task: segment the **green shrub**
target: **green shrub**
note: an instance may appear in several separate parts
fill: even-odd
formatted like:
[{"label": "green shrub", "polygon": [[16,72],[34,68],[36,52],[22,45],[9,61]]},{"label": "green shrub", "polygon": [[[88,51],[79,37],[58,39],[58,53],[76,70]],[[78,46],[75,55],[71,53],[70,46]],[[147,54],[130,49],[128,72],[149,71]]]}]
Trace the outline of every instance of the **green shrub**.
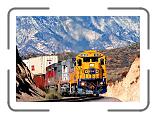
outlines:
[{"label": "green shrub", "polygon": [[48,91],[45,97],[47,99],[61,99],[62,97],[57,91],[53,90],[48,90]]}]

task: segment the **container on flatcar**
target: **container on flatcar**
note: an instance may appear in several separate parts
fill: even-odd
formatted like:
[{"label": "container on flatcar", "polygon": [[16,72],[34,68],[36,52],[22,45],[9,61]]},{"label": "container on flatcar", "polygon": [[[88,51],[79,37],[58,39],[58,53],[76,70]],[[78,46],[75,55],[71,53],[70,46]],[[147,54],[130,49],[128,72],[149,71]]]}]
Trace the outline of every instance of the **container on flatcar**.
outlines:
[{"label": "container on flatcar", "polygon": [[26,65],[29,69],[29,59],[24,59],[26,60],[22,60]]},{"label": "container on flatcar", "polygon": [[30,58],[29,59],[25,61],[26,65],[28,65],[28,67],[32,74],[36,75],[42,73],[42,74],[46,74],[46,67],[55,63],[58,63],[58,56],[52,55],[48,55],[50,56],[42,56]]}]

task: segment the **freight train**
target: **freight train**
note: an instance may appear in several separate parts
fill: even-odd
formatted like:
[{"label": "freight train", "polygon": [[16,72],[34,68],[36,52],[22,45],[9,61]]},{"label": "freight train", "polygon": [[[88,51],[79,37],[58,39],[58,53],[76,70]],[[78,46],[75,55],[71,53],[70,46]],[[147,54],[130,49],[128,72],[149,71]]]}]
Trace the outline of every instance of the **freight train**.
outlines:
[{"label": "freight train", "polygon": [[[107,76],[106,63],[106,59],[105,55],[95,50],[87,50],[80,53],[74,58],[63,61],[61,61],[57,63],[55,63],[46,67],[46,74],[43,76],[40,75],[35,77],[34,79],[38,85],[38,86],[42,87],[42,89],[48,88],[54,86],[57,88],[58,92],[60,92],[63,96],[64,94],[73,95],[94,95],[92,94],[98,95],[107,92]],[[42,77],[44,81],[41,81],[41,78]],[[37,79],[40,80],[38,83]]]}]

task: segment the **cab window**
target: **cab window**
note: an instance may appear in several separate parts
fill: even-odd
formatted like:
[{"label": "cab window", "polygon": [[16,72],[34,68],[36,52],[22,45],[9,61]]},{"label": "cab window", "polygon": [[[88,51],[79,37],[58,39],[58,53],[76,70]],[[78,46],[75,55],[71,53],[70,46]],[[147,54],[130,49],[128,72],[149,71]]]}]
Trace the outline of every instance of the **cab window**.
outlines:
[{"label": "cab window", "polygon": [[79,59],[77,61],[78,66],[82,66],[82,61],[83,60]]},{"label": "cab window", "polygon": [[100,64],[103,65],[104,65],[104,59],[100,59]]},{"label": "cab window", "polygon": [[83,62],[90,62],[90,57],[84,57],[83,60]]},{"label": "cab window", "polygon": [[106,63],[106,56],[105,58],[105,65]]},{"label": "cab window", "polygon": [[91,57],[92,62],[98,62],[98,57]]}]

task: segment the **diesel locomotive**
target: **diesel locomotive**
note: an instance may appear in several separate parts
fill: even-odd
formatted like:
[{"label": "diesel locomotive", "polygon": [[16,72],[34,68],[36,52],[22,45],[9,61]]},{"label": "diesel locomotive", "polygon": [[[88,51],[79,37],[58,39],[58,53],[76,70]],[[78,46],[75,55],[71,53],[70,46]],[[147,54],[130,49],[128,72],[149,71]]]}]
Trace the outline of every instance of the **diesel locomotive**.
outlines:
[{"label": "diesel locomotive", "polygon": [[77,58],[73,58],[74,68],[74,69],[73,73],[70,73],[70,93],[83,94],[94,94],[98,95],[107,92],[107,78],[106,61],[106,56],[98,51],[94,50],[87,50],[80,53],[75,57]]}]

